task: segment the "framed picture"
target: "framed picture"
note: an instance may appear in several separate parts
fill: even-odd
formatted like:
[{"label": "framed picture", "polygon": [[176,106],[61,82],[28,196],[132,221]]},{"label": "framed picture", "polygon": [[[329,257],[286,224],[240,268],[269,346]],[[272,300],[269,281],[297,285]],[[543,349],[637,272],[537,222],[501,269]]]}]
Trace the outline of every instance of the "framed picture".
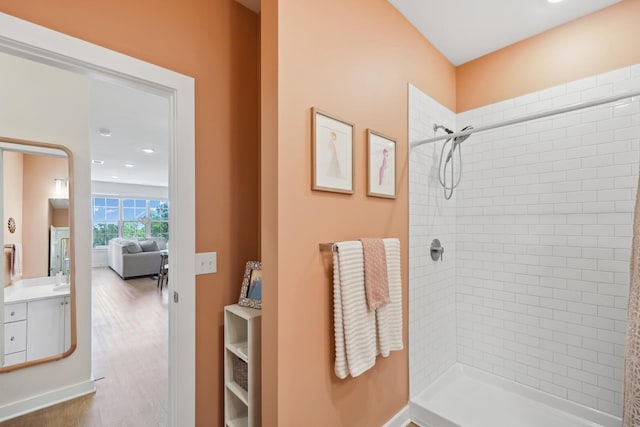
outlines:
[{"label": "framed picture", "polygon": [[312,111],[312,189],[317,190],[353,194],[354,170],[354,125],[350,123],[336,118],[313,107]]},{"label": "framed picture", "polygon": [[242,283],[238,305],[259,309],[261,309],[261,290],[262,286],[261,267],[261,261],[248,261],[246,264],[244,276]]},{"label": "framed picture", "polygon": [[372,196],[388,198],[396,198],[396,141],[389,137],[368,128],[367,137],[368,144],[367,157],[367,170],[368,178],[367,195]]}]

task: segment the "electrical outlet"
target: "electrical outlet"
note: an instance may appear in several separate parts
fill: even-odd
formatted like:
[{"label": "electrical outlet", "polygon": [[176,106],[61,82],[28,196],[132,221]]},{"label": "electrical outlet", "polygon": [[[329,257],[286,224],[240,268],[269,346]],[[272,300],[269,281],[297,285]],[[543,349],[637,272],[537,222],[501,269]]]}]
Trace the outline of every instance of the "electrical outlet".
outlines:
[{"label": "electrical outlet", "polygon": [[216,252],[208,252],[204,253],[196,253],[195,260],[195,274],[198,275],[205,274],[216,273],[217,269],[217,256]]}]

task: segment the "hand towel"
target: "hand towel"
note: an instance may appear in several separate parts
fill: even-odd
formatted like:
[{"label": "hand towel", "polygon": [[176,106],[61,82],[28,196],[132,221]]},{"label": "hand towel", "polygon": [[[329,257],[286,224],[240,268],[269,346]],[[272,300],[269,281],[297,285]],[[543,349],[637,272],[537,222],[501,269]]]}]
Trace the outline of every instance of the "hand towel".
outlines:
[{"label": "hand towel", "polygon": [[334,267],[334,325],[336,356],[334,369],[337,376],[343,380],[349,375],[356,377],[372,367],[375,363],[377,353],[376,326],[375,312],[368,310],[364,287],[364,262],[361,242],[357,241],[336,242],[337,250],[333,255]]},{"label": "hand towel", "polygon": [[361,239],[363,249],[364,261],[364,283],[368,309],[371,311],[383,306],[389,302],[389,288],[387,268],[387,262],[384,242],[380,239],[374,239],[368,238],[366,239]]},{"label": "hand towel", "polygon": [[376,310],[377,338],[378,352],[384,357],[388,357],[390,352],[403,349],[402,312],[402,290],[400,252],[400,241],[396,238],[383,239],[386,255],[389,286],[389,292],[390,302],[386,305]]},{"label": "hand towel", "polygon": [[14,246],[13,263],[11,271],[11,279],[13,279],[22,276],[22,247],[21,243],[15,243]]}]

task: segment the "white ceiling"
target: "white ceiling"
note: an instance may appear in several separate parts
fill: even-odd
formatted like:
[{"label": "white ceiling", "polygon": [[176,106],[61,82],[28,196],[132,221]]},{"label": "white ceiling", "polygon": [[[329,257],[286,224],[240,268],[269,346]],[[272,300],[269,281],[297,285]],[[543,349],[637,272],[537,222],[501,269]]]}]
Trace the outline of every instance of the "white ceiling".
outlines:
[{"label": "white ceiling", "polygon": [[[90,80],[90,111],[89,115],[91,150],[92,160],[104,160],[104,165],[91,165],[92,180],[99,181],[167,187],[168,183],[169,112],[169,103],[167,98],[128,87],[120,86],[96,80]],[[99,135],[102,128],[110,130],[112,135],[108,137]],[[150,154],[142,152],[144,148],[154,149],[154,153]],[[123,166],[125,163],[134,164],[131,168]]]},{"label": "white ceiling", "polygon": [[446,58],[456,66],[502,48],[621,1],[622,0],[567,0],[552,4],[545,0],[389,0]]}]

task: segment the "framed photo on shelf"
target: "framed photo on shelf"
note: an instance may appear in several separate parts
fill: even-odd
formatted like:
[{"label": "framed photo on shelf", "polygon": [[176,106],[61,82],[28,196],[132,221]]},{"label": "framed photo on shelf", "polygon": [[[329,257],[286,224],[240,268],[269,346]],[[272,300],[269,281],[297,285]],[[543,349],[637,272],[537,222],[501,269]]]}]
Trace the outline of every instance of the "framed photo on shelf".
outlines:
[{"label": "framed photo on shelf", "polygon": [[396,199],[396,142],[394,139],[372,130],[368,128],[367,137],[368,144],[367,155],[367,183],[367,195],[372,196]]},{"label": "framed photo on shelf", "polygon": [[261,292],[262,288],[261,265],[261,261],[248,261],[246,264],[244,276],[242,283],[240,295],[238,303],[239,305],[257,309],[261,309]]},{"label": "framed photo on shelf", "polygon": [[316,190],[352,194],[354,190],[354,125],[350,123],[336,118],[313,107],[312,111],[312,189]]}]

